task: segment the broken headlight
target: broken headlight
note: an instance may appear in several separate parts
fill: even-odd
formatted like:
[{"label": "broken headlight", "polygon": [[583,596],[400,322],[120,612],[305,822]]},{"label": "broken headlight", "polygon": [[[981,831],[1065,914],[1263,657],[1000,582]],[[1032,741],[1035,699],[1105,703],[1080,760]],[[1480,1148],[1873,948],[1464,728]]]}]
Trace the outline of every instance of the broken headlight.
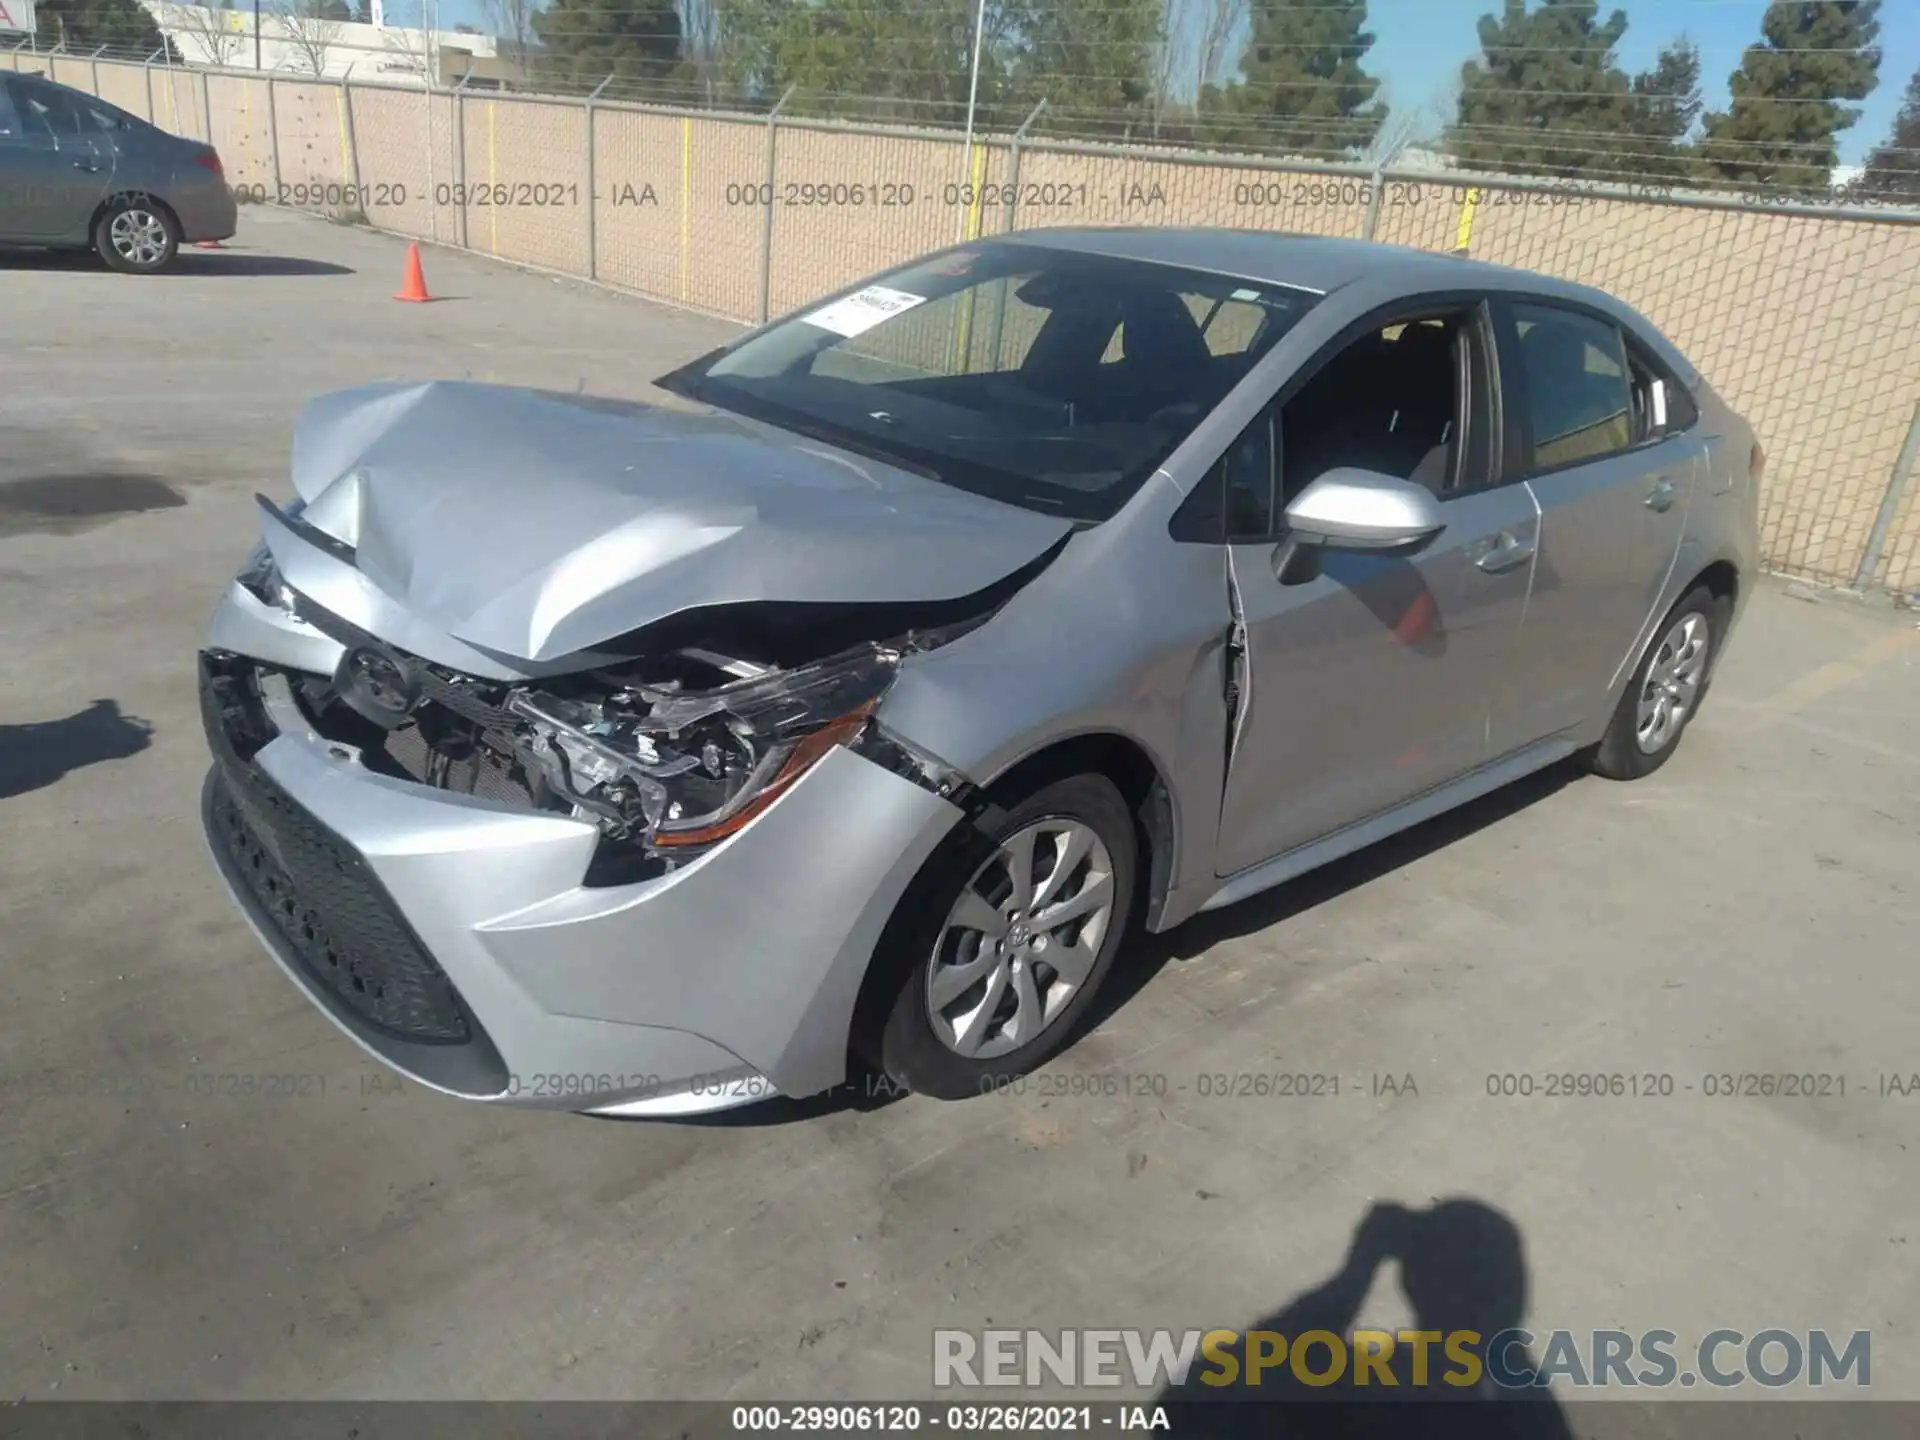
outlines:
[{"label": "broken headlight", "polygon": [[557,797],[597,820],[614,839],[639,838],[657,854],[686,855],[737,832],[787,790],[835,746],[855,743],[896,674],[900,653],[877,645],[796,668],[753,675],[708,689],[685,690],[679,682],[650,683],[601,674],[604,691],[562,696],[526,688],[512,692],[506,707],[529,726],[528,759]]}]

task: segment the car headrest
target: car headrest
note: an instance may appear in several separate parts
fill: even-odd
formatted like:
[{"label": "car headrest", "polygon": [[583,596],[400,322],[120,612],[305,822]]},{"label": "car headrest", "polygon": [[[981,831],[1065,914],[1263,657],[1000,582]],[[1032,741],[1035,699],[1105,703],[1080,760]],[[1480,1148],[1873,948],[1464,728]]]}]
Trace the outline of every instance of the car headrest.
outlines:
[{"label": "car headrest", "polygon": [[1180,369],[1190,366],[1205,366],[1212,357],[1192,312],[1178,296],[1163,290],[1141,290],[1122,296],[1121,307],[1127,362]]}]

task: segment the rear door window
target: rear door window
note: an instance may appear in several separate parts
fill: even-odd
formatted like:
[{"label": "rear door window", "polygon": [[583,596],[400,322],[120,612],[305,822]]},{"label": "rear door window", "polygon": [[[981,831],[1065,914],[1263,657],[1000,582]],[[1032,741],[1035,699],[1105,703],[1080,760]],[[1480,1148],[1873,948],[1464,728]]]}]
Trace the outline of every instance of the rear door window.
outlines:
[{"label": "rear door window", "polygon": [[83,121],[87,129],[109,134],[132,130],[131,117],[109,105],[95,100],[87,100],[81,107]]},{"label": "rear door window", "polygon": [[1619,331],[1612,324],[1581,312],[1535,303],[1518,303],[1512,306],[1520,373],[1524,376],[1525,408],[1531,442],[1531,471],[1542,471],[1607,456],[1635,444],[1632,397],[1626,357]]}]

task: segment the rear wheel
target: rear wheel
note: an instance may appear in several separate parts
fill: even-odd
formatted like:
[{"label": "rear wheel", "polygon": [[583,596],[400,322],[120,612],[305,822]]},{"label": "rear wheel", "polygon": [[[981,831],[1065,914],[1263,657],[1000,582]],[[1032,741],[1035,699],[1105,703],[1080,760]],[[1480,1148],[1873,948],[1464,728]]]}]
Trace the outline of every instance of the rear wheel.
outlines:
[{"label": "rear wheel", "polygon": [[882,948],[894,989],[870,1056],[892,1081],[912,1091],[951,1100],[976,1095],[1038,1067],[1064,1047],[1111,968],[1132,914],[1137,860],[1134,822],[1118,789],[1105,776],[1082,773],[1047,784],[1010,808],[990,810],[974,822],[966,841],[941,855],[904,899]]},{"label": "rear wheel", "polygon": [[1620,780],[1637,779],[1658,769],[1671,756],[1705,696],[1717,644],[1724,631],[1725,605],[1703,586],[1688,593],[1669,613],[1623,694],[1603,739],[1591,754],[1590,767],[1604,777]]},{"label": "rear wheel", "polygon": [[141,274],[152,273],[165,268],[177,253],[180,237],[178,223],[166,207],[146,196],[128,196],[115,199],[101,216],[95,231],[95,248],[107,265],[119,271]]}]

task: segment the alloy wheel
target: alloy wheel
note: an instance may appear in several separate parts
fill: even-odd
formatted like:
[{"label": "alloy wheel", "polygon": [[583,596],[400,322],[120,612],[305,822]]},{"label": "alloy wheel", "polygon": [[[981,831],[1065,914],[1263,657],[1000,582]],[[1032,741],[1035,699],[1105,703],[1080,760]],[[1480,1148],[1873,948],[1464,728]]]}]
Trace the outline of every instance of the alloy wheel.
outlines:
[{"label": "alloy wheel", "polygon": [[1005,838],[963,887],[942,928],[926,978],[927,1011],[935,1034],[949,1050],[969,1059],[989,1060],[1027,1045],[1059,1018],[1090,975],[1112,920],[1115,894],[1112,855],[1093,829],[1076,819],[1050,818],[1032,822]]},{"label": "alloy wheel", "polygon": [[168,244],[168,236],[165,224],[158,215],[146,209],[131,207],[117,212],[109,225],[109,241],[117,253],[131,264],[143,267],[157,264],[165,258]]},{"label": "alloy wheel", "polygon": [[1711,632],[1707,618],[1697,612],[1688,612],[1676,622],[1661,641],[1648,668],[1636,709],[1636,741],[1641,752],[1655,754],[1672,742],[1696,704],[1710,654]]}]

